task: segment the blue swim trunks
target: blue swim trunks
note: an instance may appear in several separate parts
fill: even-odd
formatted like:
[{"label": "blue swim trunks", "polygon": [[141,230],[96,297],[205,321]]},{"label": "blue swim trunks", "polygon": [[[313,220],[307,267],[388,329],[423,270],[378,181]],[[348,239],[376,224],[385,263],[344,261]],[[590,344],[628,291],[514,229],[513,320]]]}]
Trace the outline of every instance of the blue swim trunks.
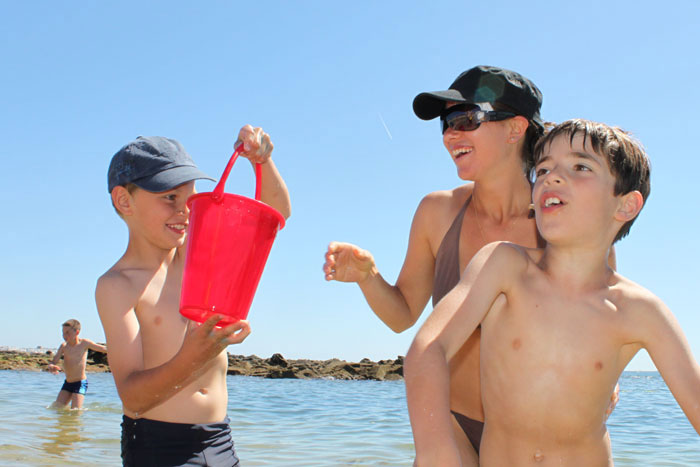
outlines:
[{"label": "blue swim trunks", "polygon": [[87,379],[79,381],[69,382],[65,381],[61,389],[72,393],[84,395],[86,394],[88,386]]},{"label": "blue swim trunks", "polygon": [[134,419],[124,415],[122,424],[121,451],[123,466],[147,467],[152,466],[196,466],[241,467],[235,452],[228,417],[219,423],[199,424],[173,423],[142,418]]}]

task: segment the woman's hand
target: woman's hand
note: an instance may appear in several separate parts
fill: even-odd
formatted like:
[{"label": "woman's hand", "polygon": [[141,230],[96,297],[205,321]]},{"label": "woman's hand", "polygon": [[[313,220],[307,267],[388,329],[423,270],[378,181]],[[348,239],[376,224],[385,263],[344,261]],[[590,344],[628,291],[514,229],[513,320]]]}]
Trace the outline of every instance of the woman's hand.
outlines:
[{"label": "woman's hand", "polygon": [[369,251],[360,248],[352,244],[339,242],[331,242],[325,255],[325,261],[323,269],[327,281],[334,280],[342,282],[363,282],[372,275],[376,274],[376,268],[373,256]]}]

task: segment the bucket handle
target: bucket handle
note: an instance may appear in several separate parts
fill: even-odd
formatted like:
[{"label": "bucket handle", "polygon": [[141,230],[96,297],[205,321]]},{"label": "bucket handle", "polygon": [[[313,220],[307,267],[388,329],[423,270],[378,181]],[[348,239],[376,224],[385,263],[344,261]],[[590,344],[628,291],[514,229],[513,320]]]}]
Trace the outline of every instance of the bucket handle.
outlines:
[{"label": "bucket handle", "polygon": [[[212,199],[216,202],[220,202],[223,200],[223,196],[225,184],[234,163],[244,148],[244,144],[241,142],[235,149],[223,173],[212,194]],[[261,164],[257,163],[255,165],[256,184],[255,193],[255,200],[260,200],[261,194]]]}]

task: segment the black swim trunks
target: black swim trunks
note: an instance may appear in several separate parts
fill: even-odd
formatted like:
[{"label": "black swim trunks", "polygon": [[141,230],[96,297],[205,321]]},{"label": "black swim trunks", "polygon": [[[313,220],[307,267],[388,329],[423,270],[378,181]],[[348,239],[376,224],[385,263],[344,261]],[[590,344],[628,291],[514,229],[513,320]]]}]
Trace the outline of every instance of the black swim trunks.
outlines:
[{"label": "black swim trunks", "polygon": [[69,392],[84,395],[86,394],[88,386],[87,379],[79,381],[69,382],[65,381],[61,389]]},{"label": "black swim trunks", "polygon": [[124,466],[205,466],[228,467],[241,466],[235,453],[234,444],[231,435],[228,416],[221,423],[199,424],[172,423],[146,419],[133,419],[124,415],[122,424],[121,455]]}]

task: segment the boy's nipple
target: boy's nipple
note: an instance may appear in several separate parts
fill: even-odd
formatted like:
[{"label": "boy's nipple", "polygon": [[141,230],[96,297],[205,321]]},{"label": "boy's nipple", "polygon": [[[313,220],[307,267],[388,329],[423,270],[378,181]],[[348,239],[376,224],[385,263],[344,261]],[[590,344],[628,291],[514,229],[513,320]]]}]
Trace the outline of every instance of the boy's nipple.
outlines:
[{"label": "boy's nipple", "polygon": [[541,462],[544,460],[544,456],[540,450],[538,448],[533,455],[533,460],[536,462]]}]

